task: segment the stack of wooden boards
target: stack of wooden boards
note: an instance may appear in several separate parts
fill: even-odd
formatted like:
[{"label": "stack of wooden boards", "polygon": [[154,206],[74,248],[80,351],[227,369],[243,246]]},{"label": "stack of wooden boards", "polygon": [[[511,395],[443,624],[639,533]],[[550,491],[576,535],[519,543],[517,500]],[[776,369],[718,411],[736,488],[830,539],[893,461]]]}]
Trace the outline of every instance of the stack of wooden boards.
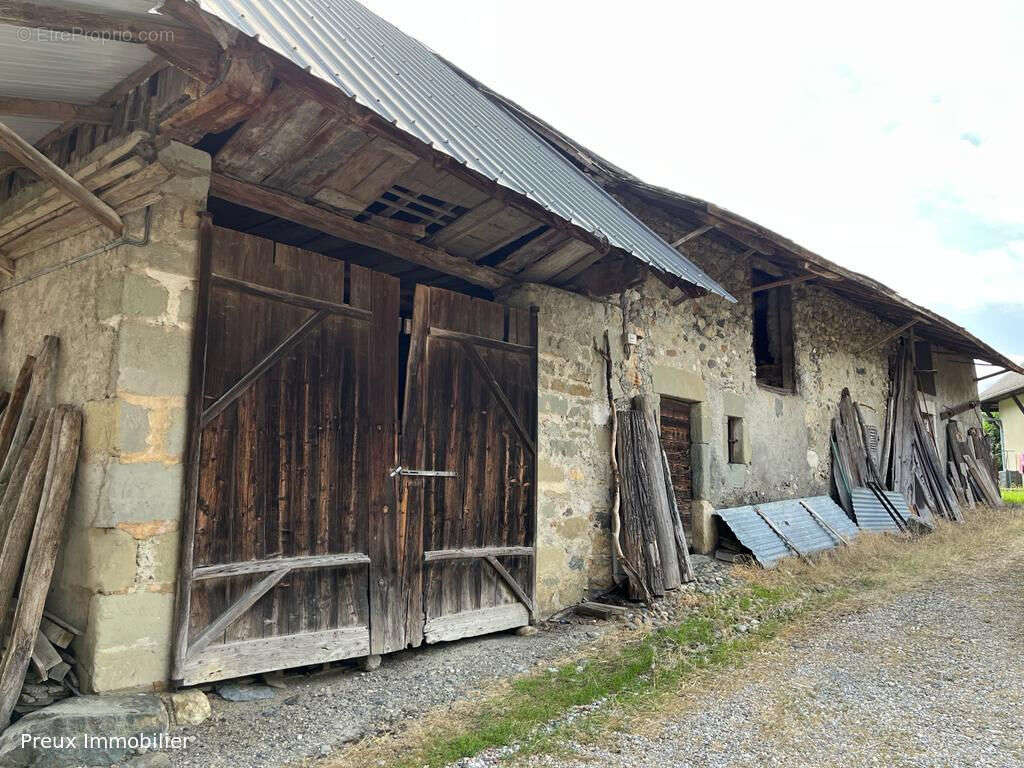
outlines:
[{"label": "stack of wooden boards", "polygon": [[890,391],[877,458],[869,448],[871,441],[861,410],[844,388],[832,426],[832,451],[833,473],[840,502],[849,515],[854,516],[853,493],[858,488],[870,488],[881,503],[885,504],[885,488],[903,495],[912,514],[927,518],[928,514],[956,521],[963,521],[963,508],[980,503],[992,506],[1002,505],[990,452],[979,430],[972,426],[965,441],[955,420],[949,421],[946,428],[949,461],[944,464],[939,454],[937,436],[922,414],[925,410],[907,340],[902,339],[890,365]]},{"label": "stack of wooden boards", "polygon": [[[138,131],[102,145],[68,169],[69,175],[102,200],[121,216],[148,207],[162,198],[160,187],[171,175],[171,171],[156,161],[157,149],[150,133]],[[90,213],[76,204],[62,191],[49,183],[40,183],[27,188],[0,207],[0,251],[6,258],[14,259],[93,228],[98,224]]]},{"label": "stack of wooden boards", "polygon": [[0,418],[0,606],[13,606],[13,610],[0,611],[0,637],[3,643],[0,658],[0,730],[6,727],[21,695],[27,672],[34,653],[41,657],[35,673],[40,678],[40,668],[47,675],[66,659],[41,659],[50,649],[38,641],[45,604],[64,529],[81,438],[82,418],[80,410],[54,403],[59,345],[58,337],[45,337],[40,354],[26,359]]},{"label": "stack of wooden boards", "polygon": [[73,695],[80,695],[78,678],[75,669],[76,661],[69,644],[82,632],[57,617],[44,611],[44,616],[33,649],[31,661],[18,701],[14,708],[15,714],[22,715],[42,708]]},{"label": "stack of wooden boards", "polygon": [[947,424],[948,458],[948,475],[954,491],[961,504],[973,508],[977,503],[995,507],[1003,505],[998,483],[998,477],[987,441],[978,428],[973,426],[969,428],[965,439],[956,420],[951,419]]},{"label": "stack of wooden boards", "polygon": [[630,599],[649,600],[694,579],[686,539],[674,493],[667,459],[661,445],[652,407],[646,397],[635,397],[632,402],[632,409],[616,413],[617,430],[615,447],[622,503],[622,566],[627,575],[627,588]]}]

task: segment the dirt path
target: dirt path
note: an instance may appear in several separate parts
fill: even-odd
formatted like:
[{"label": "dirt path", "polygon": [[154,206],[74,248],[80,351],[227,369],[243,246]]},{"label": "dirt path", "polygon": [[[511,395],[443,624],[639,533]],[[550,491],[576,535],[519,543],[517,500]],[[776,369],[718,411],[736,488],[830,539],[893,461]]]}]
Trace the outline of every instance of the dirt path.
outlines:
[{"label": "dirt path", "polygon": [[564,768],[590,766],[754,767],[775,766],[1024,766],[1024,552],[942,579],[927,588],[896,594],[860,610],[820,620],[773,644],[729,683],[668,703],[655,722],[638,724],[601,747],[572,745],[576,757],[542,758],[531,763]]}]

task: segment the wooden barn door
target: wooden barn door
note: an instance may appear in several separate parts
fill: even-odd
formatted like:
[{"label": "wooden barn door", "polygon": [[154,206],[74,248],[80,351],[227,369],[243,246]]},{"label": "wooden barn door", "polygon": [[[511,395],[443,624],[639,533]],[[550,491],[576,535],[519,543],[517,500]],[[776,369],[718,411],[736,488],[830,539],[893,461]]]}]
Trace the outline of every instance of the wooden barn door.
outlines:
[{"label": "wooden barn door", "polygon": [[193,408],[183,551],[179,587],[174,679],[189,684],[368,654],[371,647],[371,583],[384,585],[394,578],[390,538],[373,533],[393,524],[394,506],[388,504],[388,470],[394,464],[396,443],[399,286],[394,278],[265,239],[213,227],[207,217],[202,226],[202,268],[193,369]]},{"label": "wooden barn door", "polygon": [[[534,587],[536,416],[536,318],[531,313],[436,288],[416,286],[400,453],[401,463],[394,476],[402,515],[409,523],[406,589],[409,602],[407,640],[410,645],[450,640],[526,625],[533,614]],[[411,553],[417,549],[422,553],[417,564]]]},{"label": "wooden barn door", "polygon": [[661,440],[669,465],[674,492],[687,540],[692,538],[692,469],[690,423],[691,407],[689,403],[662,396],[660,412]]}]

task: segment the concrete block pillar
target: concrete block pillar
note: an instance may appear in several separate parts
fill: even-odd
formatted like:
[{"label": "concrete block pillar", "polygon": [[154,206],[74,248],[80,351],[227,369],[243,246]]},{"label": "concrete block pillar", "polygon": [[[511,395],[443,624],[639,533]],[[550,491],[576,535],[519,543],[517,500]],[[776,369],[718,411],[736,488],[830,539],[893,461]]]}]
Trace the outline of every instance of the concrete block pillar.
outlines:
[{"label": "concrete block pillar", "polygon": [[[165,198],[151,208],[151,241],[145,246],[121,246],[96,290],[95,323],[110,329],[113,337],[108,369],[97,373],[109,378],[104,395],[83,403],[84,437],[75,502],[59,587],[54,595],[67,617],[86,628],[76,650],[84,675],[83,685],[96,692],[164,687],[169,677],[172,618],[180,533],[189,370],[198,263],[199,212],[205,210],[210,174],[210,155],[174,142],[160,153],[160,160],[176,174],[164,187]],[[142,231],[142,213],[131,222],[132,232]]]}]

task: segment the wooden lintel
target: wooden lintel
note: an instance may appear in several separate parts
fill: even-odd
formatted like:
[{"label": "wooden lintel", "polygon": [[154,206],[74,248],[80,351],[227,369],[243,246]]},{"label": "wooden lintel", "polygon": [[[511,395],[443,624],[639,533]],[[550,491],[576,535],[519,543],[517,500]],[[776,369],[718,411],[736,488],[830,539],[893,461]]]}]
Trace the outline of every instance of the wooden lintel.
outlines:
[{"label": "wooden lintel", "polygon": [[532,557],[534,553],[533,547],[519,546],[496,546],[492,547],[484,547],[425,551],[424,556],[424,562],[432,562],[445,560],[482,559],[489,557],[524,556]]},{"label": "wooden lintel", "polygon": [[477,265],[439,249],[431,248],[392,232],[327,211],[281,192],[216,173],[212,175],[210,195],[291,221],[352,242],[380,250],[398,258],[456,276],[494,291],[506,284],[509,279],[492,268]]},{"label": "wooden lintel", "polygon": [[820,277],[820,275],[812,273],[793,277],[781,280],[771,282],[753,287],[750,294],[752,294],[780,287],[790,286],[806,282]]},{"label": "wooden lintel", "polygon": [[915,319],[904,324],[858,352],[858,354],[863,354],[883,344],[900,335],[913,327],[918,321]]},{"label": "wooden lintel", "polygon": [[711,230],[716,228],[716,223],[710,223],[701,226],[694,230],[684,235],[671,243],[671,247],[675,248],[689,241],[699,237]]},{"label": "wooden lintel", "polygon": [[33,117],[51,120],[70,121],[103,125],[108,125],[113,121],[114,110],[109,107],[73,104],[68,102],[17,98],[0,98],[0,114],[24,117]]},{"label": "wooden lintel", "polygon": [[983,375],[974,379],[975,382],[982,381],[993,377],[998,376],[1008,371],[1010,369],[1004,367],[996,371]]},{"label": "wooden lintel", "polygon": [[105,226],[118,235],[122,235],[126,228],[120,216],[113,209],[7,126],[0,122],[0,148],[6,149],[18,162],[51,183]]}]

